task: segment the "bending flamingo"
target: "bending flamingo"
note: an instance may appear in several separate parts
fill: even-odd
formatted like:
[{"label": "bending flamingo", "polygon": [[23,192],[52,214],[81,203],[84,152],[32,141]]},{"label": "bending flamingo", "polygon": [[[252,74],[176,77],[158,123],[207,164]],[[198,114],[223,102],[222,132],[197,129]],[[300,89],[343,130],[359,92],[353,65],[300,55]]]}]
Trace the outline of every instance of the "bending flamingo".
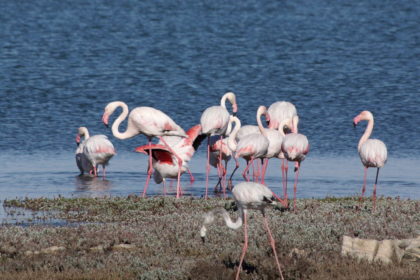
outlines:
[{"label": "bending flamingo", "polygon": [[297,116],[297,112],[296,108],[292,103],[284,101],[277,101],[269,106],[266,116],[267,121],[269,128],[274,129],[279,129],[280,123],[284,120],[289,120],[289,122],[285,125],[288,131],[297,132],[297,124],[293,124],[293,116]]},{"label": "bending flamingo", "polygon": [[93,174],[97,177],[97,169],[100,164],[102,166],[103,174],[103,179],[105,179],[105,166],[108,165],[109,161],[116,153],[113,145],[109,139],[104,135],[95,135],[89,138],[89,134],[87,128],[83,127],[79,129],[79,138],[81,134],[87,136],[87,140],[83,141],[82,147],[83,151],[83,157],[81,157],[81,166],[85,165],[84,160],[87,160],[92,168]]},{"label": "bending flamingo", "polygon": [[275,243],[265,214],[265,207],[278,205],[277,204],[271,190],[262,184],[251,182],[243,182],[236,185],[235,186],[232,191],[233,196],[236,202],[240,213],[238,218],[236,221],[232,221],[227,211],[223,208],[217,209],[205,214],[204,224],[199,232],[204,242],[207,230],[206,224],[207,225],[211,224],[214,220],[215,214],[220,213],[222,214],[227,226],[233,229],[237,229],[244,225],[244,244],[235,280],[240,278],[239,277],[243,262],[248,246],[247,219],[247,215],[248,209],[253,209],[260,210],[263,216],[264,222],[268,235],[269,240],[274,254],[275,260],[281,279],[284,279],[283,276],[275,247]]},{"label": "bending flamingo", "polygon": [[[295,173],[294,192],[294,210],[296,210],[296,198],[298,178],[300,169],[301,162],[304,160],[309,151],[309,143],[307,137],[304,135],[296,132],[292,133],[286,134],[283,140],[282,147],[282,151],[285,157],[289,161],[295,161],[295,170],[294,168]],[[286,161],[285,174],[285,198],[287,201],[287,180],[288,166],[287,168],[288,163]],[[297,115],[293,119],[294,129],[297,129],[297,126],[299,119]]]},{"label": "bending flamingo", "polygon": [[[135,151],[141,153],[147,154],[152,153],[154,173],[153,177],[156,183],[159,184],[163,182],[164,190],[165,188],[166,178],[177,178],[178,172],[178,160],[170,150],[161,141],[157,144],[145,145],[136,148]],[[173,151],[175,151],[182,160],[181,174],[188,170],[188,164],[203,139],[198,136],[201,134],[201,125],[195,125],[187,131],[187,137],[171,136],[163,136],[171,147]],[[145,188],[143,195],[146,195],[146,190]]]},{"label": "bending flamingo", "polygon": [[236,114],[238,107],[237,109],[236,97],[234,93],[230,92],[224,94],[220,102],[220,106],[212,106],[204,110],[201,116],[200,123],[202,127],[202,133],[207,135],[208,139],[207,148],[207,155],[206,178],[206,183],[205,198],[209,197],[208,196],[208,183],[210,168],[210,135],[220,135],[221,140],[228,130],[229,120],[230,115],[226,108],[226,99],[232,104],[232,110],[234,115]]},{"label": "bending flamingo", "polygon": [[373,192],[373,208],[375,211],[376,205],[376,190],[378,179],[379,173],[379,169],[384,166],[387,160],[387,148],[385,144],[380,140],[376,139],[369,139],[374,127],[374,119],[372,113],[368,111],[363,111],[352,120],[355,127],[359,122],[364,120],[368,121],[366,129],[364,133],[360,139],[358,145],[358,150],[361,161],[365,168],[364,179],[360,201],[364,195],[366,188],[367,171],[369,167],[377,168],[376,177]]},{"label": "bending flamingo", "polygon": [[[115,137],[119,139],[127,139],[135,136],[139,134],[143,134],[148,138],[149,146],[151,145],[151,139],[154,137],[158,137],[173,154],[177,158],[178,162],[177,191],[177,199],[180,195],[180,177],[182,165],[182,160],[172,149],[161,136],[174,136],[187,137],[184,130],[174,122],[171,118],[161,111],[150,107],[138,107],[131,110],[129,117],[128,115],[129,111],[127,106],[124,102],[116,101],[108,104],[105,108],[102,119],[104,124],[108,126],[109,117],[118,107],[122,107],[122,112],[112,125],[112,132]],[[153,169],[152,158],[152,152],[149,155],[149,163],[148,174],[144,189],[146,190],[148,186]],[[119,130],[119,126],[123,120],[124,120],[128,117],[128,123],[126,131],[122,133]]]}]

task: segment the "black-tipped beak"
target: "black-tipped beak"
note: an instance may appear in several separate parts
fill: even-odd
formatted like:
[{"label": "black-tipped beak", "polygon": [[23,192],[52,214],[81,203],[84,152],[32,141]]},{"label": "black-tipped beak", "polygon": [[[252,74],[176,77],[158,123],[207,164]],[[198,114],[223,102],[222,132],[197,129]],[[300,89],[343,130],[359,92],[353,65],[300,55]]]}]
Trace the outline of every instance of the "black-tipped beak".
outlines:
[{"label": "black-tipped beak", "polygon": [[201,237],[202,243],[205,243],[205,237]]},{"label": "black-tipped beak", "polygon": [[294,172],[297,172],[299,168],[297,167],[295,167],[294,170]]},{"label": "black-tipped beak", "polygon": [[81,144],[78,142],[76,142],[77,146],[79,146]]},{"label": "black-tipped beak", "polygon": [[104,124],[106,128],[109,128],[109,125],[108,124]]},{"label": "black-tipped beak", "polygon": [[233,112],[232,114],[235,118],[237,116],[237,112]]},{"label": "black-tipped beak", "polygon": [[353,127],[356,128],[357,125],[354,121],[353,123]]}]

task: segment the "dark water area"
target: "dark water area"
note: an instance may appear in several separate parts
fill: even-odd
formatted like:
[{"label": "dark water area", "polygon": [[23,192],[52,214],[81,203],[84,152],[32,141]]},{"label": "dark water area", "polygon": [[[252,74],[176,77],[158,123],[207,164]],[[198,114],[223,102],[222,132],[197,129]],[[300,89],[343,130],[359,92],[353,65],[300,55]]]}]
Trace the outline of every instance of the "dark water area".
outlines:
[{"label": "dark water area", "polygon": [[[134,148],[146,142],[144,135],[123,141],[115,139],[101,123],[101,116],[107,103],[117,100],[125,101],[131,109],[138,106],[152,106],[165,112],[186,129],[197,123],[203,110],[212,105],[217,105],[223,93],[231,91],[236,92],[240,118],[244,124],[255,124],[255,111],[259,105],[268,105],[279,100],[288,100],[296,105],[300,119],[300,132],[308,136],[312,151],[305,162],[306,172],[310,172],[311,160],[325,160],[324,169],[315,169],[320,180],[313,187],[322,189],[324,175],[334,171],[331,186],[341,184],[348,175],[357,183],[362,175],[357,153],[357,143],[365,125],[354,130],[351,121],[361,110],[369,110],[376,116],[373,137],[381,139],[387,144],[390,158],[381,175],[394,174],[393,169],[402,170],[385,185],[397,185],[407,179],[414,197],[419,197],[417,173],[420,144],[419,138],[420,108],[420,1],[308,1],[239,1],[54,1],[41,0],[37,1],[3,1],[0,7],[0,140],[2,180],[0,197],[8,196],[8,189],[40,184],[39,195],[49,193],[48,188],[71,186],[63,193],[78,193],[79,188],[73,183],[76,170],[72,154],[75,149],[74,137],[78,126],[87,126],[93,134],[107,134],[117,148],[122,172],[109,187],[112,194],[126,194],[137,188],[135,182],[144,180],[144,168],[127,173],[131,165],[144,165],[144,158],[131,154]],[[327,162],[348,162],[347,158],[354,160],[357,175],[348,172],[350,164],[342,165],[344,174]],[[10,162],[17,173],[3,171]],[[197,169],[198,177],[204,176],[204,165]],[[196,157],[204,157],[205,149],[201,146]],[[57,166],[67,166],[56,172],[50,172]],[[302,172],[302,185],[308,173]],[[47,157],[41,166],[39,158]]]}]

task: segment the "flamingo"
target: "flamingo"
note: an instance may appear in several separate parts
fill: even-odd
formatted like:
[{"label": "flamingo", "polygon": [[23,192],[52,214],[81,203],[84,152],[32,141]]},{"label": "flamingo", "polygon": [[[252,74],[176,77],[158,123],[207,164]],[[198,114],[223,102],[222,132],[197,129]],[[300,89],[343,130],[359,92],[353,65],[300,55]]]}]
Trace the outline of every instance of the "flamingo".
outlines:
[{"label": "flamingo", "polygon": [[[306,136],[302,134],[297,133],[297,127],[299,120],[297,114],[293,118],[294,129],[296,129],[296,132],[287,134],[284,137],[282,144],[282,152],[284,153],[284,157],[289,161],[295,161],[295,170],[294,168],[295,173],[294,192],[294,209],[296,212],[296,198],[298,178],[300,169],[301,162],[304,160],[309,151],[309,142]],[[287,180],[288,166],[287,168],[288,163],[286,163],[285,172],[285,198],[287,201]]]},{"label": "flamingo", "polygon": [[236,141],[236,137],[239,130],[241,126],[240,120],[236,117],[232,116],[230,121],[235,123],[235,126],[228,139],[228,145],[231,150],[235,152],[235,156],[236,166],[230,177],[229,183],[233,175],[238,168],[239,164],[237,160],[238,157],[242,157],[247,161],[247,165],[242,175],[246,181],[249,181],[247,174],[250,166],[256,158],[262,158],[267,152],[269,144],[268,139],[264,135],[257,133],[249,134],[243,137],[240,141]]},{"label": "flamingo", "polygon": [[288,130],[295,132],[297,132],[297,124],[293,124],[293,116],[297,116],[297,112],[296,108],[292,103],[284,101],[277,101],[269,106],[266,116],[267,121],[269,128],[274,129],[279,129],[281,121],[286,119],[290,121],[286,125]]},{"label": "flamingo", "polygon": [[[228,146],[227,142],[228,138],[223,138],[225,139],[220,139],[211,144],[210,149],[210,163],[213,167],[217,168],[219,176],[219,180],[215,187],[215,192],[220,184],[221,185],[224,193],[226,188],[225,186],[227,167],[228,161],[231,159],[232,153]],[[216,138],[211,137],[210,144]],[[225,165],[224,167],[222,162],[224,160]],[[220,137],[215,136],[218,138]]]},{"label": "flamingo", "polygon": [[236,221],[232,221],[227,211],[223,208],[217,209],[209,212],[204,215],[204,222],[201,228],[200,233],[202,240],[205,241],[207,230],[207,225],[211,224],[214,220],[215,214],[220,213],[222,214],[227,226],[232,229],[237,229],[244,225],[244,244],[235,280],[240,278],[239,277],[242,265],[248,246],[247,219],[247,215],[248,209],[253,209],[260,210],[263,216],[265,227],[267,231],[270,244],[274,253],[276,263],[281,279],[284,279],[283,276],[275,247],[275,242],[270,229],[268,223],[265,213],[265,207],[270,206],[276,206],[277,204],[271,190],[263,184],[252,182],[243,182],[234,186],[232,193],[239,210],[239,216]]},{"label": "flamingo", "polygon": [[87,160],[92,167],[94,176],[97,176],[97,171],[98,165],[102,165],[103,175],[103,179],[105,179],[105,166],[108,165],[109,161],[116,153],[113,145],[109,139],[104,135],[96,135],[89,137],[89,131],[84,127],[79,128],[79,132],[78,137],[85,135],[85,139],[86,138],[82,145],[83,153],[83,157],[81,157],[81,163],[82,168],[86,164],[82,161]]},{"label": "flamingo", "polygon": [[[151,145],[151,139],[154,137],[158,137],[173,154],[177,158],[178,164],[177,189],[177,193],[176,197],[179,198],[180,194],[180,177],[182,166],[182,160],[172,149],[161,136],[174,136],[187,137],[184,130],[174,122],[171,118],[161,111],[151,107],[139,107],[132,109],[129,115],[128,106],[123,102],[119,101],[115,101],[108,104],[105,108],[102,120],[107,127],[109,122],[109,117],[118,107],[122,107],[122,112],[112,125],[112,132],[115,137],[119,139],[127,139],[135,136],[139,134],[143,134],[148,138],[149,146]],[[149,163],[148,174],[144,189],[143,196],[145,196],[145,190],[147,189],[153,169],[152,158],[152,154],[150,151],[149,156]],[[119,126],[123,120],[127,118],[128,115],[128,123],[126,131],[122,133],[119,130]]]},{"label": "flamingo", "polygon": [[381,140],[375,139],[369,139],[373,130],[374,124],[374,118],[371,112],[367,111],[363,111],[352,120],[355,127],[359,122],[364,120],[368,121],[368,123],[364,133],[360,139],[358,145],[358,150],[361,161],[365,168],[364,175],[364,180],[362,189],[362,193],[360,197],[360,202],[365,193],[366,187],[367,171],[369,167],[377,168],[376,177],[373,192],[373,208],[375,211],[376,205],[376,190],[379,173],[379,169],[384,166],[387,160],[387,148],[385,144]]},{"label": "flamingo", "polygon": [[[93,167],[90,162],[87,158],[85,154],[83,153],[83,149],[85,145],[86,140],[90,137],[88,129],[85,127],[79,127],[78,130],[76,137],[77,148],[75,153],[76,163],[80,171],[80,175],[83,175],[85,171],[86,172],[89,173],[93,171]],[[84,139],[81,143],[81,137],[84,137]]]},{"label": "flamingo", "polygon": [[[154,179],[157,184],[163,183],[165,188],[166,178],[177,178],[178,170],[178,159],[161,141],[157,144],[152,144],[140,146],[135,149],[136,152],[147,154],[152,153],[154,173]],[[181,174],[188,170],[188,163],[203,139],[198,136],[201,134],[201,125],[196,125],[187,131],[187,137],[171,136],[163,136],[168,144],[171,146],[172,150],[176,152],[182,160]],[[145,188],[143,196],[147,190]]]},{"label": "flamingo", "polygon": [[[204,110],[201,116],[200,123],[202,127],[202,133],[208,136],[207,151],[206,181],[205,198],[209,197],[208,196],[208,184],[210,169],[210,136],[215,135],[220,135],[220,139],[222,139],[224,135],[227,135],[229,122],[229,118],[230,114],[226,108],[226,99],[232,104],[232,111],[235,116],[237,111],[236,95],[232,92],[228,92],[223,95],[220,102],[220,106],[212,106]],[[220,157],[222,156],[220,153]]]}]

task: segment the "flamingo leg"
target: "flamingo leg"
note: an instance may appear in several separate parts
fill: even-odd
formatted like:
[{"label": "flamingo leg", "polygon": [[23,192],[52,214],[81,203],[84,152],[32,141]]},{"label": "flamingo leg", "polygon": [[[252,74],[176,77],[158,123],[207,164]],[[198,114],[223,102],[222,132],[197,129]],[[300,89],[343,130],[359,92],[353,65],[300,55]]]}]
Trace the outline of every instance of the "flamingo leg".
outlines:
[{"label": "flamingo leg", "polygon": [[102,180],[105,180],[105,172],[106,174],[105,169],[105,165],[102,165]]},{"label": "flamingo leg", "polygon": [[247,227],[246,210],[244,210],[243,215],[244,225],[243,223],[244,231],[244,245],[242,251],[238,268],[237,274],[235,279],[238,280],[242,266],[243,261],[248,247],[248,238]]},{"label": "flamingo leg", "polygon": [[248,176],[247,178],[247,173],[252,163],[253,166],[254,159],[252,157],[251,159],[248,163],[243,173],[243,175],[242,173],[244,179],[249,182],[250,180]]},{"label": "flamingo leg", "polygon": [[210,163],[210,136],[208,136],[207,151],[207,157],[206,174],[206,178],[205,195],[205,199],[209,198],[208,197],[208,189],[209,181]]},{"label": "flamingo leg", "polygon": [[285,159],[282,159],[281,168],[282,173],[282,177],[283,193],[283,197],[286,198],[287,194],[285,182]]},{"label": "flamingo leg", "polygon": [[[153,171],[152,156],[152,149],[150,148],[149,150],[149,164],[147,173],[147,177],[146,182],[144,188],[142,197],[146,197],[146,194],[147,190],[150,180]],[[151,148],[151,140],[149,137],[149,148],[150,146]]]},{"label": "flamingo leg", "polygon": [[375,211],[376,207],[376,189],[378,180],[379,172],[380,168],[377,168],[377,170],[375,182],[373,192],[373,211]]},{"label": "flamingo leg", "polygon": [[182,190],[181,191],[180,180],[182,165],[183,161],[182,160],[175,152],[167,143],[161,135],[159,138],[168,148],[171,153],[177,158],[178,163],[178,167],[177,184],[177,193],[176,198],[179,198],[181,194]]},{"label": "flamingo leg", "polygon": [[275,247],[275,241],[273,237],[270,229],[268,223],[265,213],[263,213],[263,216],[264,224],[266,228],[268,235],[270,244],[272,248],[275,258],[276,263],[278,268],[281,279],[284,280],[280,264],[277,253]]},{"label": "flamingo leg", "polygon": [[268,163],[269,159],[267,158],[264,159],[262,174],[262,178],[261,183],[264,184],[265,184],[265,178],[266,172],[268,165]]},{"label": "flamingo leg", "polygon": [[239,162],[237,158],[233,156],[233,157],[235,161],[235,168],[230,176],[228,183],[230,189],[232,189],[232,178],[234,174],[239,167]]},{"label": "flamingo leg", "polygon": [[187,169],[188,174],[189,172],[190,178],[190,184],[193,184],[195,180],[195,179],[192,173],[188,167]]},{"label": "flamingo leg", "polygon": [[296,199],[297,189],[298,179],[300,168],[298,168],[300,167],[296,168],[295,175],[294,190],[294,210],[295,212],[297,208],[296,207]]},{"label": "flamingo leg", "polygon": [[287,202],[288,199],[287,187],[288,179],[288,161],[285,161],[285,198]]},{"label": "flamingo leg", "polygon": [[362,193],[359,199],[359,202],[361,208],[361,206],[362,201],[365,191],[366,191],[366,187],[367,175],[368,167],[365,167],[364,174],[364,179],[362,189]]}]

